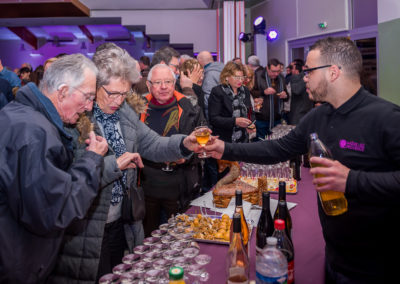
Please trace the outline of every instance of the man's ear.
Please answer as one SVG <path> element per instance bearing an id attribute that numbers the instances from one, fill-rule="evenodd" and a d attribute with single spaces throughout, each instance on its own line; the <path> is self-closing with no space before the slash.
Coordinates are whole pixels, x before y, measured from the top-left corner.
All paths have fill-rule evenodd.
<path id="1" fill-rule="evenodd" d="M 149 91 L 150 91 L 151 86 L 150 82 L 146 80 L 146 85 Z"/>
<path id="2" fill-rule="evenodd" d="M 331 82 L 334 82 L 335 81 L 340 77 L 341 73 L 340 74 L 341 70 L 337 65 L 332 65 L 329 69 L 329 74 Z"/>
<path id="3" fill-rule="evenodd" d="M 60 101 L 64 100 L 64 98 L 66 98 L 68 93 L 69 87 L 65 84 L 61 84 L 57 89 L 57 99 Z"/>

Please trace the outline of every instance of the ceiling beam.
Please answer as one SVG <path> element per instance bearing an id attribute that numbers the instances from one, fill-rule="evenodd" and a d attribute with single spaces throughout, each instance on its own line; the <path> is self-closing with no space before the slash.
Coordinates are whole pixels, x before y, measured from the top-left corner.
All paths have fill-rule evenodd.
<path id="1" fill-rule="evenodd" d="M 94 37 L 93 35 L 88 28 L 84 25 L 79 25 L 79 28 L 83 33 L 88 38 L 91 44 L 92 43 L 93 45 L 94 41 Z"/>
<path id="2" fill-rule="evenodd" d="M 24 27 L 9 27 L 8 29 L 14 33 L 31 46 L 36 50 L 38 49 L 38 42 L 37 38 L 28 28 Z"/>
<path id="3" fill-rule="evenodd" d="M 22 1 L 3 0 L 0 4 L 0 18 L 27 18 L 49 17 L 47 18 L 56 17 L 90 17 L 90 12 L 89 8 L 77 0 L 62 0 L 54 1 L 44 0 L 26 1 L 20 2 Z"/>

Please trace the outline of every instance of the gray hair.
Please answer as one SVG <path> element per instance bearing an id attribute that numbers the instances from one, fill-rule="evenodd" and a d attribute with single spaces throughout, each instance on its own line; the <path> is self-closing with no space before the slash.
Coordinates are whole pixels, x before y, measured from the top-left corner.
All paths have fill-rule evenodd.
<path id="1" fill-rule="evenodd" d="M 310 51 L 313 50 L 320 50 L 320 56 L 321 64 L 328 65 L 330 64 L 340 66 L 345 73 L 350 77 L 360 78 L 363 66 L 362 65 L 362 57 L 360 52 L 354 42 L 349 39 L 345 37 L 329 37 L 318 40 L 310 47 Z"/>
<path id="2" fill-rule="evenodd" d="M 180 59 L 189 60 L 187 59 L 191 59 L 194 58 L 189 55 L 187 54 L 182 54 L 179 58 Z"/>
<path id="3" fill-rule="evenodd" d="M 157 64 L 153 66 L 150 70 L 147 77 L 147 81 L 151 81 L 153 70 L 158 69 L 165 68 L 163 69 L 168 69 L 171 73 L 172 76 L 175 80 L 175 73 L 173 71 L 168 65 L 164 64 Z"/>
<path id="4" fill-rule="evenodd" d="M 99 73 L 97 79 L 97 86 L 108 85 L 111 78 L 118 78 L 130 82 L 130 84 L 136 84 L 140 79 L 140 75 L 136 68 L 137 61 L 131 57 L 127 51 L 115 45 L 111 45 L 96 52 L 93 57 L 93 61 L 99 70 Z"/>
<path id="5" fill-rule="evenodd" d="M 248 64 L 254 66 L 260 66 L 260 62 L 259 58 L 255 55 L 251 55 L 253 56 L 249 56 L 248 59 Z"/>
<path id="6" fill-rule="evenodd" d="M 93 72 L 96 77 L 98 73 L 98 70 L 92 61 L 83 55 L 81 54 L 74 54 L 70 55 L 67 55 L 60 58 L 53 62 L 48 69 L 44 73 L 44 75 L 39 87 L 42 92 L 45 90 L 49 93 L 52 93 L 58 89 L 60 85 L 65 84 L 70 87 L 75 88 L 79 86 L 83 83 L 85 78 L 84 73 L 86 69 L 88 69 Z"/>

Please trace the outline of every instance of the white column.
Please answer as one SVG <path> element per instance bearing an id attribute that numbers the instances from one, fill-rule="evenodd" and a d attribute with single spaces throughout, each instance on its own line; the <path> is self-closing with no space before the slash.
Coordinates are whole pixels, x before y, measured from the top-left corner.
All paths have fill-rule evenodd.
<path id="1" fill-rule="evenodd" d="M 244 1 L 224 1 L 223 4 L 223 62 L 225 63 L 231 60 L 235 57 L 239 57 L 242 58 L 242 62 L 245 63 L 245 47 L 244 43 L 238 40 L 239 33 L 245 31 L 245 8 Z"/>
<path id="2" fill-rule="evenodd" d="M 266 66 L 268 61 L 267 54 L 267 43 L 266 36 L 262 34 L 258 34 L 254 35 L 254 52 L 260 60 L 260 65 L 262 66 Z"/>

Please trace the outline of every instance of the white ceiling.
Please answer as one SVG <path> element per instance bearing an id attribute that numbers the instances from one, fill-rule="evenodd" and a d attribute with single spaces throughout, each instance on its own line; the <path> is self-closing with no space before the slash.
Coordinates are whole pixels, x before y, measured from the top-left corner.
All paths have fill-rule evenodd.
<path id="1" fill-rule="evenodd" d="M 84 4 L 91 10 L 126 10 L 124 9 L 135 10 L 172 9 L 208 9 L 206 2 L 210 1 L 198 0 L 112 0 L 114 1 L 106 0 L 79 0 Z"/>

